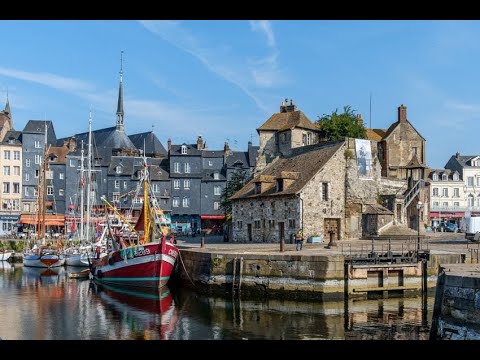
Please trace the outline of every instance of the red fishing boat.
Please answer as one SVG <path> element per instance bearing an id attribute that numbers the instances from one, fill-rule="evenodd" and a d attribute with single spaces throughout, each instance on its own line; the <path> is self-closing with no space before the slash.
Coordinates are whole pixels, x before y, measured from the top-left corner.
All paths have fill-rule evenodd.
<path id="1" fill-rule="evenodd" d="M 115 233 L 107 224 L 108 230 L 106 245 L 108 250 L 101 253 L 101 247 L 97 247 L 97 258 L 91 260 L 90 269 L 94 279 L 100 282 L 146 288 L 160 288 L 166 285 L 173 271 L 176 259 L 179 251 L 166 237 L 166 228 L 162 228 L 159 219 L 159 210 L 154 207 L 155 199 L 150 194 L 147 160 L 144 156 L 144 164 L 142 177 L 143 193 L 143 206 L 138 221 L 134 227 L 103 197 L 101 198 L 106 204 L 130 229 L 128 234 Z"/>

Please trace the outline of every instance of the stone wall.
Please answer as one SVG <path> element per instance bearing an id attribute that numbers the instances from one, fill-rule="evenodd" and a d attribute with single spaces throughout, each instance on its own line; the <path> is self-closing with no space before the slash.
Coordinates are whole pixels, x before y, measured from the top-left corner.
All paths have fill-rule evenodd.
<path id="1" fill-rule="evenodd" d="M 452 340 L 480 340 L 480 265 L 476 264 L 451 264 L 441 266 L 439 271 L 432 324 L 431 333 L 431 339 Z"/>
<path id="2" fill-rule="evenodd" d="M 272 162 L 277 155 L 277 145 L 275 141 L 275 131 L 260 131 L 259 136 L 259 149 L 256 161 L 255 175 L 260 172 L 271 162 Z"/>

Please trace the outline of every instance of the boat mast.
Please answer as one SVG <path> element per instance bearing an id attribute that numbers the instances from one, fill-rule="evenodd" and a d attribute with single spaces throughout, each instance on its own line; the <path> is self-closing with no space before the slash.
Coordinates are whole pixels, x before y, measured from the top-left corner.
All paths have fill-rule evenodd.
<path id="1" fill-rule="evenodd" d="M 45 236 L 46 230 L 45 232 L 46 226 L 45 220 L 46 216 L 46 181 L 46 171 L 48 163 L 47 162 L 47 124 L 45 121 L 45 141 L 44 150 L 43 165 L 42 178 L 43 182 L 42 187 L 42 208 L 41 206 L 42 216 L 41 232 L 42 240 L 42 244 L 45 245 Z"/>
<path id="2" fill-rule="evenodd" d="M 87 199 L 86 228 L 86 237 L 87 241 L 89 241 L 90 229 L 90 209 L 91 203 L 90 205 L 91 191 L 91 139 L 91 135 L 92 115 L 91 111 L 90 109 L 89 120 L 89 125 L 88 144 L 87 167 Z"/>
<path id="3" fill-rule="evenodd" d="M 145 143 L 144 145 L 143 163 L 144 167 L 143 176 L 143 180 L 144 192 L 143 197 L 144 229 L 144 237 L 142 243 L 150 242 L 151 224 L 150 214 L 149 201 L 149 194 L 148 190 L 149 185 L 148 180 L 148 175 L 147 160 L 145 154 Z"/>
<path id="4" fill-rule="evenodd" d="M 80 196 L 80 210 L 81 208 L 80 215 L 80 239 L 84 239 L 84 151 L 83 147 L 84 143 L 82 139 L 81 150 L 81 159 L 80 180 L 80 189 L 81 187 Z"/>

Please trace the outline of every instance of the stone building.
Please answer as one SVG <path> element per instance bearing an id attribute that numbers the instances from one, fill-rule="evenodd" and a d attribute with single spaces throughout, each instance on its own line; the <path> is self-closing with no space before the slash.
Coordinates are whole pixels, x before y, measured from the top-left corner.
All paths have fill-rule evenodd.
<path id="1" fill-rule="evenodd" d="M 7 96 L 6 104 L 5 107 L 3 111 L 0 111 L 0 141 L 4 141 L 3 140 L 8 131 L 14 130 L 13 124 L 13 120 L 10 108 L 9 100 Z"/>

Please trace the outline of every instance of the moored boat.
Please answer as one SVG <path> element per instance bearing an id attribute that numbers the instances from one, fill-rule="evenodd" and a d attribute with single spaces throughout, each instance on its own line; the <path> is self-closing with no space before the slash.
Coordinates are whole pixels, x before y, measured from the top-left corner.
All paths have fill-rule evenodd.
<path id="1" fill-rule="evenodd" d="M 40 246 L 29 253 L 25 253 L 23 257 L 23 265 L 29 267 L 49 268 L 54 267 L 58 267 L 64 265 L 65 261 L 64 257 L 56 247 Z"/>
<path id="2" fill-rule="evenodd" d="M 14 251 L 12 250 L 0 250 L 0 261 L 7 261 L 14 253 Z"/>

